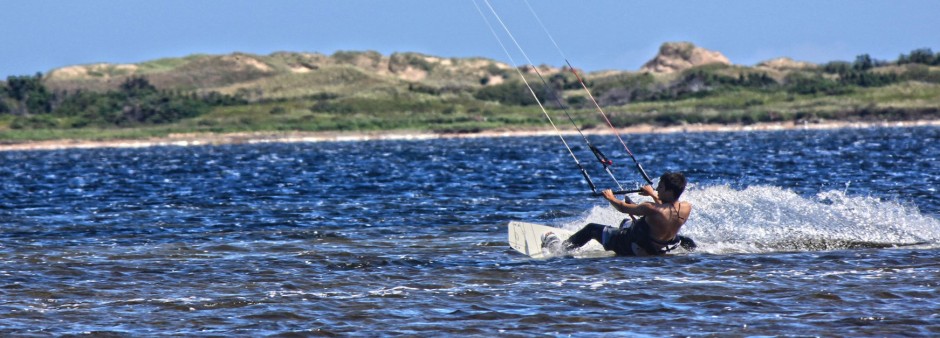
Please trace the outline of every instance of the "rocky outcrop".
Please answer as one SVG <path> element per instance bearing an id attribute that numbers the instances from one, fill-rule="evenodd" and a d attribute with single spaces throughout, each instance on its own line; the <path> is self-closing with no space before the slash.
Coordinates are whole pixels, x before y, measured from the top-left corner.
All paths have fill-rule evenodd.
<path id="1" fill-rule="evenodd" d="M 688 42 L 669 42 L 663 44 L 660 48 L 659 53 L 651 60 L 644 64 L 640 71 L 654 73 L 671 73 L 702 65 L 716 63 L 730 65 L 732 64 L 722 53 L 705 49 Z"/>

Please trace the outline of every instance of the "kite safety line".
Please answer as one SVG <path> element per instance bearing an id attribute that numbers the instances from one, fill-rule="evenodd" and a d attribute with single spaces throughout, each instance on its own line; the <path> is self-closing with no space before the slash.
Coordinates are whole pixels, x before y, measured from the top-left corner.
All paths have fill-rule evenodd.
<path id="1" fill-rule="evenodd" d="M 599 195 L 595 185 L 581 163 L 574 154 L 570 147 L 555 124 L 539 98 L 511 55 L 502 40 L 496 32 L 489 20 L 475 0 L 473 0 L 474 5 L 500 46 L 506 54 L 515 69 L 544 114 L 562 141 L 569 153 L 575 161 L 584 177 L 595 195 Z M 552 95 L 557 104 L 563 111 L 568 119 L 577 131 L 607 173 L 616 184 L 620 190 L 615 192 L 617 194 L 624 194 L 637 192 L 640 190 L 625 190 L 610 168 L 613 162 L 605 155 L 585 136 L 581 129 L 574 120 L 565 105 L 561 101 L 557 94 L 552 91 Z M 534 71 L 546 88 L 551 88 L 537 67 L 535 67 L 531 60 L 498 14 L 488 0 L 483 0 L 487 7 Z"/>
<path id="2" fill-rule="evenodd" d="M 608 116 L 600 106 L 592 94 L 579 74 L 569 61 L 567 57 L 559 46 L 538 15 L 531 6 L 527 0 L 523 0 L 530 12 L 536 20 L 544 32 L 548 37 L 568 66 L 569 70 L 575 75 L 584 90 L 598 111 L 603 117 L 607 124 L 614 133 L 634 163 L 641 176 L 652 186 L 652 181 L 642 166 L 637 160 L 632 152 L 628 147 L 618 131 L 612 124 Z"/>
<path id="3" fill-rule="evenodd" d="M 494 37 L 496 38 L 500 46 L 506 54 L 515 69 L 533 97 L 541 110 L 573 159 L 578 167 L 581 173 L 590 187 L 593 193 L 597 194 L 597 189 L 586 170 L 569 145 L 547 111 L 542 104 L 537 95 L 522 73 L 516 63 L 491 24 L 475 0 L 472 2 L 486 23 Z"/>
<path id="4" fill-rule="evenodd" d="M 622 186 L 610 169 L 613 162 L 602 153 L 584 134 L 572 117 L 566 107 L 561 101 L 557 94 L 551 93 L 558 106 L 561 107 L 567 118 L 577 131 L 586 144 L 611 178 L 617 185 L 620 190 L 624 190 Z M 542 75 L 538 68 L 534 66 L 534 64 L 497 13 L 488 0 L 484 0 L 484 2 L 493 14 L 507 34 L 541 81 L 546 89 L 550 87 L 548 83 Z M 535 97 L 536 101 L 539 98 Z M 521 76 L 521 71 L 519 71 Z"/>
<path id="5" fill-rule="evenodd" d="M 474 0 L 474 4 L 482 17 L 502 48 L 534 98 L 545 115 L 562 140 L 569 152 L 575 160 L 595 195 L 598 194 L 595 184 L 591 181 L 589 176 L 570 148 L 567 144 L 533 89 L 499 37 L 492 25 Z M 566 107 L 561 101 L 557 94 L 551 93 L 558 106 L 561 107 L 569 121 L 574 127 L 607 173 L 620 189 L 617 193 L 628 193 L 634 191 L 624 191 L 623 187 L 609 167 L 614 163 L 605 155 L 585 136 L 581 129 L 574 120 Z M 546 88 L 550 87 L 547 81 L 525 52 L 488 0 L 483 0 L 487 6 L 504 30 L 539 78 Z"/>

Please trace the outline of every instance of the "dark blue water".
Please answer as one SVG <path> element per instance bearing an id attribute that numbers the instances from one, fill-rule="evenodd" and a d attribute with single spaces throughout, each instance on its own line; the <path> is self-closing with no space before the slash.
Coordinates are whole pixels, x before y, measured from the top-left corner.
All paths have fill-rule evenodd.
<path id="1" fill-rule="evenodd" d="M 505 223 L 515 219 L 575 229 L 586 221 L 617 222 L 621 216 L 585 192 L 587 188 L 557 137 L 501 138 L 68 150 L 0 153 L 0 335 L 56 335 L 89 333 L 120 336 L 165 335 L 398 335 L 421 336 L 460 335 L 735 335 L 940 336 L 940 196 L 940 127 L 896 129 L 627 135 L 627 143 L 653 176 L 668 170 L 684 170 L 692 184 L 684 197 L 696 207 L 682 232 L 698 240 L 701 251 L 670 257 L 533 260 L 508 248 Z M 637 178 L 609 135 L 594 138 L 618 163 L 616 175 L 631 188 Z M 603 188 L 614 185 L 602 171 L 592 170 L 592 176 Z M 592 157 L 585 149 L 575 147 L 584 162 Z"/>

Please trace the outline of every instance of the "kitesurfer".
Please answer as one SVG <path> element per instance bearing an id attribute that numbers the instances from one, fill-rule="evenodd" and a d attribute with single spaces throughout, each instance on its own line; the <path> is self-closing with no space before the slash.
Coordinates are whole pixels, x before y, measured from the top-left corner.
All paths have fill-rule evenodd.
<path id="1" fill-rule="evenodd" d="M 628 220 L 624 220 L 619 228 L 591 222 L 562 243 L 564 249 L 569 251 L 581 247 L 593 238 L 602 244 L 606 251 L 614 251 L 617 255 L 628 256 L 662 255 L 681 246 L 688 250 L 694 249 L 695 245 L 692 239 L 678 235 L 679 230 L 687 220 L 691 212 L 692 206 L 689 202 L 679 201 L 679 197 L 684 191 L 687 181 L 681 172 L 663 174 L 655 190 L 649 185 L 644 186 L 639 194 L 652 197 L 653 201 L 637 204 L 627 199 L 623 201 L 616 198 L 610 189 L 603 191 L 603 197 L 608 200 L 615 209 L 621 212 L 641 217 L 627 227 Z M 553 242 L 550 238 L 542 241 L 548 243 Z"/>

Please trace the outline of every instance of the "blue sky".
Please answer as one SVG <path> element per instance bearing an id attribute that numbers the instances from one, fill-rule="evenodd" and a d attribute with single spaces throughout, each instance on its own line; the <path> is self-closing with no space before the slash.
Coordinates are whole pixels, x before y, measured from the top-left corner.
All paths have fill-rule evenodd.
<path id="1" fill-rule="evenodd" d="M 126 63 L 201 53 L 224 54 L 238 51 L 259 54 L 286 51 L 332 53 L 338 50 L 376 50 L 386 55 L 404 50 L 446 57 L 481 56 L 509 62 L 470 0 L 341 0 L 327 1 L 157 0 L 86 0 L 64 1 L 52 0 L 2 1 L 0 15 L 0 77 L 31 74 L 69 65 L 103 62 Z M 867 53 L 878 59 L 892 60 L 918 47 L 940 51 L 940 1 L 916 0 L 888 1 L 756 1 L 586 1 L 528 0 L 569 60 L 577 67 L 591 71 L 606 69 L 635 70 L 655 55 L 659 45 L 667 41 L 689 41 L 703 47 L 724 53 L 733 63 L 748 65 L 779 56 L 820 63 L 833 60 L 853 61 L 857 54 Z M 521 0 L 490 0 L 535 64 L 563 65 L 563 60 Z M 475 0 L 485 9 L 483 0 Z"/>

